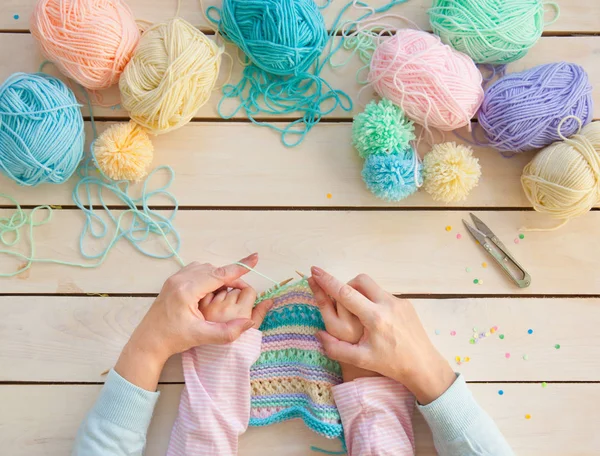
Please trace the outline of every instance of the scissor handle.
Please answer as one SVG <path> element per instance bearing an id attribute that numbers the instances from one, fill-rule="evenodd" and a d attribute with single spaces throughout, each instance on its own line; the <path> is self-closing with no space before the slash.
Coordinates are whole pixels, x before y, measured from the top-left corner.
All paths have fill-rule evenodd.
<path id="1" fill-rule="evenodd" d="M 484 248 L 502 268 L 507 275 L 511 278 L 511 280 L 521 288 L 527 288 L 531 283 L 531 277 L 527 271 L 521 266 L 504 245 L 496 236 L 492 236 L 491 240 L 502 253 L 501 254 L 493 250 L 490 244 L 486 242 L 483 246 Z M 506 265 L 508 259 L 522 273 L 523 277 L 521 278 L 515 277 L 512 270 Z"/>

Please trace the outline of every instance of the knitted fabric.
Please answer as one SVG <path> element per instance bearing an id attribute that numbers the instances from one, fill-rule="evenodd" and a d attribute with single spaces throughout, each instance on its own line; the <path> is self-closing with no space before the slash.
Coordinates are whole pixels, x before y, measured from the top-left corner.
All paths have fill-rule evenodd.
<path id="1" fill-rule="evenodd" d="M 326 329 L 308 282 L 304 279 L 298 282 L 276 289 L 259 298 L 257 302 L 269 298 L 274 299 L 274 305 L 267 315 L 260 329 L 263 335 L 260 357 L 250 369 L 251 391 L 251 403 L 250 426 L 264 426 L 300 417 L 310 429 L 328 438 L 342 437 L 343 433 L 340 416 L 333 399 L 332 387 L 342 382 L 340 365 L 327 357 L 320 342 L 315 337 L 315 332 Z"/>

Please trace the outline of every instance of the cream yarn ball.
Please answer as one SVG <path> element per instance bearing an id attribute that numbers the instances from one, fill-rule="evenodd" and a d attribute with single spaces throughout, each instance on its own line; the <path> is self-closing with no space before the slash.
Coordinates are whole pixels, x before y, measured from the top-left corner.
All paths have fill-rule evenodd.
<path id="1" fill-rule="evenodd" d="M 434 145 L 431 151 L 424 156 L 423 163 L 424 189 L 431 195 L 434 200 L 448 203 L 461 201 L 465 200 L 472 189 L 477 185 L 481 175 L 481 168 L 477 158 L 472 157 L 472 149 L 468 146 L 451 142 Z"/>

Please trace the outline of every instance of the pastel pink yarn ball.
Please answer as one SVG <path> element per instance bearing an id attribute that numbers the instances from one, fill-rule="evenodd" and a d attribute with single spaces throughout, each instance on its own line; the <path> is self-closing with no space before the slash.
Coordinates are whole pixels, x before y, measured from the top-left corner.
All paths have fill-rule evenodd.
<path id="1" fill-rule="evenodd" d="M 400 29 L 396 34 L 385 40 L 376 48 L 372 57 L 368 79 L 380 97 L 388 99 L 401 108 L 409 118 L 427 128 L 434 128 L 444 131 L 451 131 L 468 125 L 483 101 L 482 76 L 471 58 L 442 43 L 437 36 L 421 31 L 409 29 Z"/>
<path id="2" fill-rule="evenodd" d="M 133 54 L 140 37 L 140 33 L 133 14 L 127 5 L 122 0 L 38 0 L 31 17 L 31 32 L 39 43 L 45 58 L 56 64 L 61 72 L 89 90 L 100 90 L 108 88 L 118 82 L 120 75 Z"/>

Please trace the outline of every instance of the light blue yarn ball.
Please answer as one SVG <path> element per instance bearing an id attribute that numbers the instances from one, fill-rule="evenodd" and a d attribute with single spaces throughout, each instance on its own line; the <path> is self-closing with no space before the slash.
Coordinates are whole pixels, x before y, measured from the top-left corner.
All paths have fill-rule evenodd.
<path id="1" fill-rule="evenodd" d="M 370 155 L 366 158 L 362 172 L 363 179 L 367 187 L 373 194 L 379 198 L 389 202 L 397 202 L 416 192 L 418 188 L 417 184 L 422 184 L 422 166 L 420 162 L 416 168 L 417 172 L 415 177 L 415 158 L 413 149 L 409 149 L 405 152 L 390 154 L 374 154 Z"/>
<path id="2" fill-rule="evenodd" d="M 63 183 L 73 174 L 83 156 L 84 144 L 84 123 L 78 102 L 72 91 L 61 80 L 42 73 L 31 74 L 23 73 L 14 73 L 0 87 L 0 171 L 21 185 L 34 186 L 44 183 Z"/>
<path id="3" fill-rule="evenodd" d="M 323 16 L 314 0 L 263 0 L 259 1 L 237 0 L 224 0 L 220 11 L 219 30 L 224 37 L 237 45 L 256 66 L 271 74 L 282 76 L 298 74 L 308 69 L 324 49 L 328 36 Z M 207 12 L 210 16 L 211 8 Z"/>

